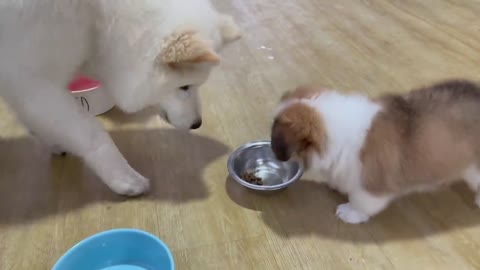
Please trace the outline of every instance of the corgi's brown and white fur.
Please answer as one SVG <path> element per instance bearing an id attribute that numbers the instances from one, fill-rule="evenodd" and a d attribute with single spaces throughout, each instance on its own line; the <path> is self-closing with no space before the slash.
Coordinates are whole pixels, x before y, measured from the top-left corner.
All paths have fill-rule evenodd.
<path id="1" fill-rule="evenodd" d="M 338 206 L 336 212 L 338 217 L 348 223 L 361 223 L 385 209 L 392 200 L 408 193 L 427 190 L 463 179 L 476 194 L 476 202 L 480 207 L 480 86 L 473 82 L 465 80 L 447 80 L 427 87 L 416 89 L 404 95 L 386 95 L 376 98 L 371 98 L 357 94 L 344 94 L 337 91 L 313 87 L 301 87 L 283 96 L 277 110 L 272 128 L 272 148 L 277 158 L 284 161 L 297 158 L 304 162 L 308 174 L 349 196 L 349 202 Z"/>

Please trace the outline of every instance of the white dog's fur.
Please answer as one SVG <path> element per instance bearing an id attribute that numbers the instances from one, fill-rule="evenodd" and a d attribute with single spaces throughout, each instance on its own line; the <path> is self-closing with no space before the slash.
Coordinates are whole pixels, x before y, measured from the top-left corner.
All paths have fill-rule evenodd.
<path id="1" fill-rule="evenodd" d="M 207 79 L 211 70 L 219 61 L 218 53 L 225 44 L 240 37 L 239 31 L 231 17 L 218 13 L 208 0 L 141 0 L 0 0 L 0 94 L 14 110 L 21 121 L 41 140 L 49 146 L 65 150 L 81 157 L 110 188 L 117 193 L 127 195 L 137 195 L 149 190 L 149 181 L 130 167 L 107 133 L 95 119 L 80 108 L 65 88 L 74 75 L 81 72 L 101 81 L 104 88 L 120 109 L 126 112 L 135 112 L 149 106 L 157 106 L 163 117 L 177 128 L 188 129 L 194 126 L 198 127 L 201 119 L 197 90 Z M 179 88 L 189 85 L 188 91 Z"/>

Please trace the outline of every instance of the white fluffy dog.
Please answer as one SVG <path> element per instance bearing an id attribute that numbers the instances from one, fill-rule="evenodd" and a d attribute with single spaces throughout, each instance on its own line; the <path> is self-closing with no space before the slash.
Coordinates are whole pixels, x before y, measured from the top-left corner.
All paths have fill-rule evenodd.
<path id="1" fill-rule="evenodd" d="M 208 0 L 37 0 L 0 0 L 0 92 L 5 101 L 13 108 L 19 118 L 38 138 L 49 146 L 67 151 L 84 159 L 87 165 L 116 193 L 126 195 L 137 195 L 149 190 L 149 181 L 130 167 L 111 139 L 94 117 L 87 114 L 76 103 L 65 87 L 75 74 L 81 72 L 101 81 L 104 88 L 121 110 L 131 113 L 153 105 L 157 105 L 162 116 L 175 127 L 183 129 L 194 129 L 202 125 L 197 90 L 207 79 L 211 70 L 220 60 L 218 53 L 224 45 L 240 37 L 239 31 L 231 17 L 218 13 Z"/>

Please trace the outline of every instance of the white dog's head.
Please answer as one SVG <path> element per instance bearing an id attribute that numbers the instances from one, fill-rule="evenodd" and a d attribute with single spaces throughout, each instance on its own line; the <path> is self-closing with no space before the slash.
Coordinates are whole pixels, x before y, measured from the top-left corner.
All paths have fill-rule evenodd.
<path id="1" fill-rule="evenodd" d="M 164 119 L 175 127 L 181 129 L 196 129 L 200 127 L 202 123 L 201 109 L 198 90 L 207 80 L 212 70 L 220 61 L 220 56 L 216 53 L 226 44 L 240 38 L 240 33 L 237 27 L 233 22 L 230 17 L 224 16 L 216 31 L 208 31 L 210 36 L 207 38 L 205 34 L 207 31 L 185 30 L 177 31 L 169 35 L 164 41 L 161 51 L 156 60 L 156 68 L 150 80 L 153 93 L 151 102 L 155 102 L 160 107 L 161 115 Z"/>

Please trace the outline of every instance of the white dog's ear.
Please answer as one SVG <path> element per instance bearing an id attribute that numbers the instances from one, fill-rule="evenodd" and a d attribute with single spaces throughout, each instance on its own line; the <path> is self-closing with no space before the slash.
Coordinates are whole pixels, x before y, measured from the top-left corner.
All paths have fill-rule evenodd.
<path id="1" fill-rule="evenodd" d="M 242 34 L 239 28 L 231 16 L 227 15 L 220 15 L 220 20 L 219 24 L 220 32 L 222 39 L 224 43 L 228 43 L 236 40 L 240 38 L 241 38 Z"/>
<path id="2" fill-rule="evenodd" d="M 216 53 L 211 45 L 207 41 L 202 39 L 198 34 L 192 31 L 187 31 L 179 33 L 174 33 L 167 37 L 160 55 L 163 63 L 173 67 L 183 64 L 188 64 L 207 63 L 216 64 L 220 61 L 220 57 Z"/>

